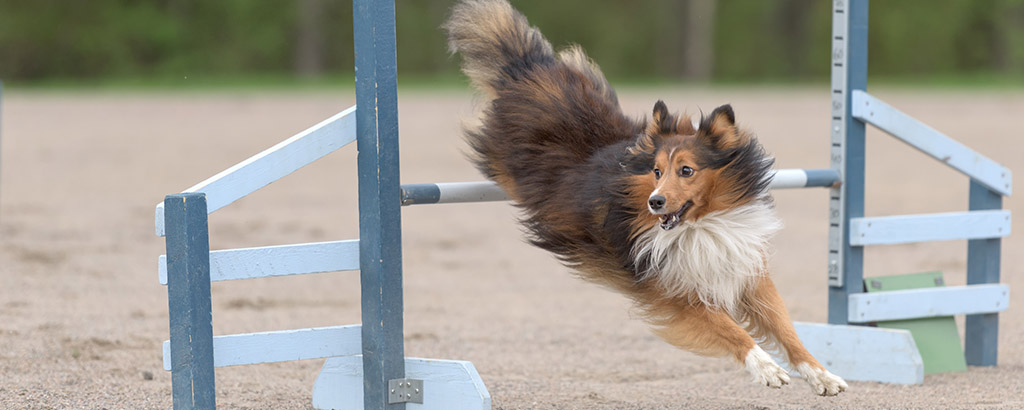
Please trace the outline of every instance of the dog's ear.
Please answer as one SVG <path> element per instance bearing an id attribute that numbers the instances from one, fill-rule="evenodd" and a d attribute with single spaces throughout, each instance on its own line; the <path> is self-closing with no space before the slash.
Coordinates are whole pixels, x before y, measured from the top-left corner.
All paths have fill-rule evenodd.
<path id="1" fill-rule="evenodd" d="M 675 133 L 677 124 L 674 117 L 669 113 L 666 105 L 662 100 L 658 100 L 654 106 L 651 120 L 648 124 L 646 130 L 648 135 L 654 136 L 662 134 L 666 134 Z"/>
<path id="2" fill-rule="evenodd" d="M 737 148 L 745 143 L 743 136 L 739 133 L 735 125 L 735 115 L 731 105 L 726 104 L 716 108 L 710 115 L 703 118 L 700 125 L 699 134 L 712 148 L 719 150 L 728 150 Z"/>

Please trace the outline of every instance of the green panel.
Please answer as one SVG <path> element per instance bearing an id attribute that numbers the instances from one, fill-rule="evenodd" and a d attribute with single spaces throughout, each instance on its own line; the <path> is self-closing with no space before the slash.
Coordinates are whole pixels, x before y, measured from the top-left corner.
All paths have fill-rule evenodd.
<path id="1" fill-rule="evenodd" d="M 954 371 L 966 371 L 966 363 L 953 316 L 877 322 L 878 327 L 886 328 L 905 329 L 912 333 L 923 361 L 926 374 Z M 865 278 L 865 286 L 868 292 L 892 291 L 934 287 L 944 287 L 944 282 L 941 271 L 867 278 Z"/>

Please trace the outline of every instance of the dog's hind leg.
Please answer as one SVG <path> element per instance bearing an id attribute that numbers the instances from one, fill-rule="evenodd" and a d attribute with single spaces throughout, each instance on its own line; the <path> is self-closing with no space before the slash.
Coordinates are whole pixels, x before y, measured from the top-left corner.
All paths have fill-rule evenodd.
<path id="1" fill-rule="evenodd" d="M 806 349 L 798 338 L 782 299 L 770 278 L 763 275 L 748 292 L 741 307 L 744 320 L 751 334 L 765 343 L 781 349 L 780 352 L 786 355 L 790 364 L 804 377 L 816 394 L 826 396 L 834 396 L 848 387 L 844 380 L 826 370 Z"/>
<path id="2" fill-rule="evenodd" d="M 656 307 L 658 319 L 652 321 L 658 326 L 654 332 L 669 343 L 688 351 L 711 356 L 723 356 L 730 355 L 743 364 L 755 383 L 777 388 L 789 383 L 789 377 L 786 371 L 781 367 L 755 342 L 753 338 L 726 313 L 716 309 L 710 309 L 702 304 L 676 300 L 671 304 L 666 303 Z"/>

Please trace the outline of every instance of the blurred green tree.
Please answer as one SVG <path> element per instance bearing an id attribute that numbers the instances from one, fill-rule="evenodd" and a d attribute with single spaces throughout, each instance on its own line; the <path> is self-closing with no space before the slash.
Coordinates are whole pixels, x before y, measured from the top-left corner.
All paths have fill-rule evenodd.
<path id="1" fill-rule="evenodd" d="M 57 80 L 84 81 L 117 78 L 227 78 L 231 77 L 348 75 L 352 70 L 351 2 L 344 1 L 306 0 L 31 0 L 0 0 L 0 77 L 18 82 Z M 609 76 L 621 80 L 648 81 L 740 82 L 824 80 L 828 74 L 830 2 L 809 0 L 559 0 L 512 0 L 514 4 L 558 46 L 581 43 Z M 869 65 L 872 76 L 897 78 L 999 76 L 1024 79 L 1024 0 L 903 0 L 872 2 Z M 455 77 L 458 60 L 449 56 L 440 26 L 453 0 L 397 0 L 397 24 L 400 74 L 418 77 Z"/>

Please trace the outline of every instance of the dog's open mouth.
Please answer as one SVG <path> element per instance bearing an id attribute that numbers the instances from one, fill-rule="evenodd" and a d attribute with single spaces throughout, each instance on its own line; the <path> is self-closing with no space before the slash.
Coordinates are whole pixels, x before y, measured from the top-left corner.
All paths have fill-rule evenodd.
<path id="1" fill-rule="evenodd" d="M 670 230 L 674 228 L 681 222 L 683 217 L 688 210 L 692 207 L 693 203 L 692 201 L 687 201 L 679 210 L 673 213 L 665 214 L 660 217 L 661 221 L 660 227 L 664 230 Z"/>

